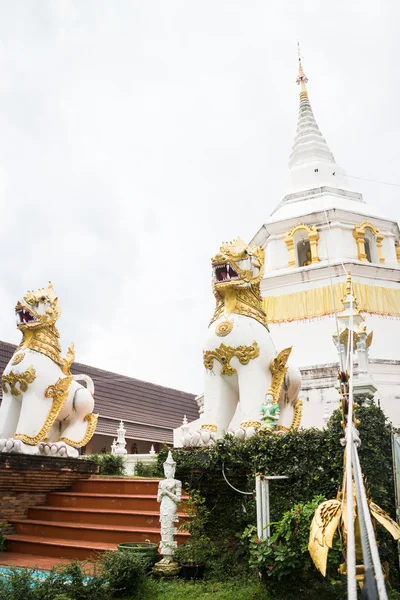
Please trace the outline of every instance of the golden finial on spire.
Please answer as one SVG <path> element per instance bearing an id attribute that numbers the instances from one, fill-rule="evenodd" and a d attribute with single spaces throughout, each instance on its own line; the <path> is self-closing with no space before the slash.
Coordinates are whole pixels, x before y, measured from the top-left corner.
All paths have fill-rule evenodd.
<path id="1" fill-rule="evenodd" d="M 299 86 L 300 83 L 300 99 L 304 99 L 308 98 L 308 94 L 306 86 L 306 84 L 308 80 L 305 74 L 302 66 L 300 48 L 299 42 L 297 42 L 298 52 L 298 75 L 296 81 L 296 82 Z"/>

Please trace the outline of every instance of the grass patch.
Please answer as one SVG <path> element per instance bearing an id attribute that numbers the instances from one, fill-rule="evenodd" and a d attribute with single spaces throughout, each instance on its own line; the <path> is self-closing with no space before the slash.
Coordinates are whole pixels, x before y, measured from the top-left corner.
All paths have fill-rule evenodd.
<path id="1" fill-rule="evenodd" d="M 184 581 L 179 579 L 174 581 L 156 580 L 150 581 L 148 587 L 148 595 L 141 600 L 195 600 L 211 598 L 214 600 L 268 600 L 269 596 L 267 595 L 265 587 L 263 587 L 256 582 L 235 580 L 220 582 L 206 581 L 192 582 Z"/>

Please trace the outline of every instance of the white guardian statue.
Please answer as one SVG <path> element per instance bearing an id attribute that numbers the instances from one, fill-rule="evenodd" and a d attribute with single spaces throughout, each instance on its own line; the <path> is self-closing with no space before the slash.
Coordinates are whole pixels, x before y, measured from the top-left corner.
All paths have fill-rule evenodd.
<path id="1" fill-rule="evenodd" d="M 87 375 L 71 375 L 70 368 L 75 356 L 73 344 L 69 347 L 66 357 L 62 359 L 56 322 L 61 312 L 58 298 L 51 283 L 45 288 L 28 292 L 22 300 L 18 301 L 15 309 L 18 329 L 22 332 L 22 340 L 4 371 L 2 378 L 3 399 L 0 409 L 0 452 L 20 453 L 33 455 L 41 453 L 51 456 L 78 457 L 78 448 L 87 444 L 93 435 L 96 427 L 98 415 L 93 415 L 94 401 L 94 388 L 92 380 Z M 87 388 L 77 382 L 81 380 L 86 382 Z"/>
<path id="2" fill-rule="evenodd" d="M 161 533 L 160 552 L 163 557 L 161 561 L 154 566 L 153 573 L 156 575 L 172 576 L 178 574 L 179 570 L 179 565 L 172 560 L 178 543 L 173 539 L 176 533 L 176 529 L 175 525 L 178 521 L 178 505 L 181 501 L 182 495 L 182 486 L 181 481 L 175 479 L 175 474 L 176 464 L 172 456 L 171 451 L 169 451 L 167 459 L 163 464 L 165 479 L 159 482 L 157 501 L 160 503 L 160 517 Z"/>
<path id="3" fill-rule="evenodd" d="M 264 275 L 264 251 L 258 246 L 250 247 L 239 238 L 232 242 L 223 244 L 212 260 L 212 283 L 217 306 L 209 326 L 203 353 L 205 373 L 204 398 L 204 411 L 201 417 L 200 430 L 184 432 L 183 445 L 207 445 L 227 431 L 234 415 L 238 410 L 240 426 L 233 432 L 237 438 L 248 438 L 264 425 L 267 431 L 285 432 L 299 427 L 301 416 L 301 403 L 298 399 L 301 382 L 300 370 L 287 363 L 291 347 L 277 353 L 268 328 L 267 317 L 264 311 L 260 289 L 260 282 Z"/>

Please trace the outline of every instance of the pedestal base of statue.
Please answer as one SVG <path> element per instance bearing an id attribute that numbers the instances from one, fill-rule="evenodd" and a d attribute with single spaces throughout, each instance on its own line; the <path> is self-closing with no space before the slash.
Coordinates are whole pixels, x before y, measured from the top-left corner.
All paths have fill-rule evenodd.
<path id="1" fill-rule="evenodd" d="M 155 564 L 152 570 L 152 574 L 156 577 L 163 578 L 170 578 L 178 576 L 180 572 L 181 568 L 179 564 L 173 560 L 173 557 L 164 557 L 162 560 Z"/>

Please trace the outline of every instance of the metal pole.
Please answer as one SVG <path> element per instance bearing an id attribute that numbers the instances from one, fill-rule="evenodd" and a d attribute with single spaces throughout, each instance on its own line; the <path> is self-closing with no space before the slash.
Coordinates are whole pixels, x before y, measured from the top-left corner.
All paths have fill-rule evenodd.
<path id="1" fill-rule="evenodd" d="M 257 521 L 257 535 L 260 540 L 262 536 L 262 517 L 261 494 L 261 482 L 260 475 L 256 475 L 256 499 Z"/>
<path id="2" fill-rule="evenodd" d="M 373 526 L 367 499 L 364 485 L 362 479 L 362 472 L 358 454 L 355 446 L 353 451 L 354 455 L 354 460 L 355 470 L 359 485 L 358 485 L 360 493 L 361 504 L 364 514 L 366 529 L 368 534 L 370 550 L 375 573 L 376 580 L 379 597 L 380 600 L 387 600 L 388 598 L 381 564 Z"/>
<path id="3" fill-rule="evenodd" d="M 346 435 L 346 485 L 347 507 L 347 579 L 348 600 L 357 600 L 356 563 L 355 533 L 354 522 L 353 489 L 352 449 L 353 443 L 353 354 L 353 288 L 351 283 L 350 292 L 350 315 L 349 324 L 348 351 L 347 358 L 350 364 L 349 369 L 348 404 Z"/>
<path id="4" fill-rule="evenodd" d="M 268 522 L 267 521 L 266 493 L 266 480 L 264 477 L 261 481 L 261 485 L 262 513 L 262 538 L 265 539 L 267 538 L 266 526 Z"/>
<path id="5" fill-rule="evenodd" d="M 266 538 L 269 539 L 270 537 L 270 508 L 269 487 L 269 481 L 267 477 L 264 481 L 265 481 L 265 491 L 266 503 L 265 501 L 266 507 L 266 523 L 267 527 L 266 532 Z"/>

